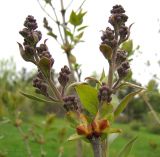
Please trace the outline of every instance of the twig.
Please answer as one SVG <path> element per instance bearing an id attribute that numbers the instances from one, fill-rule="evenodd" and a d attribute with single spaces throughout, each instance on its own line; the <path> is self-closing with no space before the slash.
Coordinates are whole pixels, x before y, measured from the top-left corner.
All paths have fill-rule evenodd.
<path id="1" fill-rule="evenodd" d="M 77 10 L 76 12 L 78 12 L 82 7 L 86 1 L 87 0 L 84 0 L 80 6 Z"/>
<path id="2" fill-rule="evenodd" d="M 102 155 L 101 141 L 100 138 L 93 138 L 90 140 L 93 148 L 94 156 L 95 157 L 101 157 Z"/>
<path id="3" fill-rule="evenodd" d="M 59 1 L 61 2 L 61 13 L 63 22 L 62 26 L 63 24 L 64 35 L 65 39 L 65 43 L 68 43 L 68 39 L 66 34 L 66 30 L 65 26 L 66 26 L 65 14 L 66 10 L 64 8 L 63 0 Z"/>
<path id="4" fill-rule="evenodd" d="M 51 19 L 56 23 L 57 23 L 55 19 L 53 18 L 52 17 L 44 8 L 41 4 L 39 0 L 37 0 L 38 3 L 43 12 Z"/>
<path id="5" fill-rule="evenodd" d="M 55 94 L 55 95 L 58 99 L 58 100 L 62 101 L 62 99 L 61 95 L 53 83 L 54 82 L 50 79 L 47 79 L 47 81 L 51 90 L 52 90 L 53 94 Z"/>
<path id="6" fill-rule="evenodd" d="M 52 4 L 51 2 L 50 5 L 54 13 L 56 20 L 56 24 L 57 24 L 60 36 L 63 43 L 64 45 L 64 41 L 60 27 L 60 22 L 59 22 L 57 14 L 55 9 L 53 5 Z"/>
<path id="7" fill-rule="evenodd" d="M 66 10 L 70 7 L 73 2 L 73 0 L 71 0 L 67 7 L 66 6 Z"/>

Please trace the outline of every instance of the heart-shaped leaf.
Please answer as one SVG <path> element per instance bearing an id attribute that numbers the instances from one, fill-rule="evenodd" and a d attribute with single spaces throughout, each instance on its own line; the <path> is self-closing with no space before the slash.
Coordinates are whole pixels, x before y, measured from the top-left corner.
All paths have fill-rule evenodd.
<path id="1" fill-rule="evenodd" d="M 76 86 L 75 87 L 76 91 L 84 108 L 89 112 L 95 115 L 97 113 L 98 109 L 98 102 L 99 104 L 98 97 L 98 91 L 94 88 L 89 85 L 81 84 Z"/>

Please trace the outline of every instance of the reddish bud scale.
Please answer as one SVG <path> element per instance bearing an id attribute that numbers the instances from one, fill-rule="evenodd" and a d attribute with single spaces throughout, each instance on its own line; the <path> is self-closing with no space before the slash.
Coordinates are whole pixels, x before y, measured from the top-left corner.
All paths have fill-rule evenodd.
<path id="1" fill-rule="evenodd" d="M 92 126 L 90 125 L 85 126 L 87 125 L 79 125 L 76 129 L 77 133 L 80 135 L 85 135 L 87 137 L 91 137 L 92 135 Z"/>
<path id="2" fill-rule="evenodd" d="M 94 136 L 97 137 L 101 136 L 102 132 L 108 127 L 110 126 L 109 123 L 109 121 L 104 119 L 100 120 L 94 120 L 91 124 L 87 125 L 88 126 L 81 124 L 83 125 L 80 125 L 76 128 L 77 132 L 79 135 L 83 135 L 87 137 L 88 138 L 90 138 Z"/>

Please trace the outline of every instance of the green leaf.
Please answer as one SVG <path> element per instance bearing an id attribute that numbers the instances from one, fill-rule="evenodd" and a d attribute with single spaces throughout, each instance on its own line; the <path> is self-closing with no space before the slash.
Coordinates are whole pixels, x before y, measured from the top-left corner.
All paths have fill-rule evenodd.
<path id="1" fill-rule="evenodd" d="M 76 37 L 79 41 L 82 37 L 84 33 L 85 32 L 82 32 L 76 36 Z"/>
<path id="2" fill-rule="evenodd" d="M 157 90 L 157 87 L 158 85 L 156 81 L 152 79 L 152 80 L 149 81 L 147 86 L 147 90 L 149 91 L 153 91 L 152 92 Z"/>
<path id="3" fill-rule="evenodd" d="M 70 37 L 71 41 L 73 38 L 73 34 L 69 31 L 65 29 L 65 31 L 66 35 Z"/>
<path id="4" fill-rule="evenodd" d="M 102 118 L 107 119 L 111 124 L 114 120 L 114 114 L 113 113 L 109 113 L 107 114 Z"/>
<path id="5" fill-rule="evenodd" d="M 118 134 L 117 133 L 119 134 L 123 131 L 121 129 L 117 128 L 109 128 L 105 129 L 102 133 L 102 139 L 108 138 L 107 137 L 111 134 L 116 134 L 114 133 Z"/>
<path id="6" fill-rule="evenodd" d="M 50 75 L 51 63 L 50 59 L 49 59 L 45 57 L 44 57 L 42 58 L 41 58 L 38 64 L 39 67 L 42 72 L 45 76 L 45 77 L 50 78 Z"/>
<path id="7" fill-rule="evenodd" d="M 68 141 L 72 141 L 84 138 L 84 136 L 76 134 L 74 134 L 70 136 L 67 140 Z"/>
<path id="8" fill-rule="evenodd" d="M 70 16 L 70 20 L 69 21 L 71 24 L 76 26 L 77 22 L 77 17 L 76 12 L 72 11 Z"/>
<path id="9" fill-rule="evenodd" d="M 101 82 L 94 77 L 86 77 L 85 80 L 94 81 L 96 83 L 101 85 Z"/>
<path id="10" fill-rule="evenodd" d="M 79 28 L 78 27 L 77 31 L 80 31 L 88 27 L 89 26 L 83 26 Z"/>
<path id="11" fill-rule="evenodd" d="M 104 68 L 103 69 L 99 80 L 100 84 L 97 84 L 96 88 L 99 89 L 101 84 L 105 79 L 106 78 Z"/>
<path id="12" fill-rule="evenodd" d="M 98 109 L 98 103 L 99 105 L 98 96 L 98 91 L 94 88 L 88 85 L 81 84 L 76 86 L 75 87 L 76 91 L 84 108 L 89 112 L 95 115 L 97 113 Z"/>
<path id="13" fill-rule="evenodd" d="M 77 86 L 77 85 L 86 84 L 88 85 L 88 83 L 84 82 L 73 82 L 75 83 L 71 83 L 66 89 L 66 94 L 69 94 L 71 90 Z"/>
<path id="14" fill-rule="evenodd" d="M 124 82 L 122 85 L 128 86 L 134 88 L 145 90 L 147 89 L 139 85 L 128 82 Z"/>
<path id="15" fill-rule="evenodd" d="M 129 102 L 131 101 L 134 96 L 142 91 L 142 89 L 137 91 L 136 91 L 129 94 L 125 97 L 124 97 L 120 103 L 117 107 L 114 112 L 114 116 L 117 117 L 122 111 L 123 113 L 123 111 L 126 107 Z"/>
<path id="16" fill-rule="evenodd" d="M 46 34 L 54 38 L 55 39 L 57 39 L 57 35 L 55 34 L 51 31 L 50 31 Z"/>
<path id="17" fill-rule="evenodd" d="M 109 46 L 105 44 L 101 44 L 99 48 L 100 50 L 103 54 L 106 59 L 110 60 L 112 57 L 113 51 L 112 53 L 112 48 Z"/>
<path id="18" fill-rule="evenodd" d="M 134 138 L 128 142 L 120 152 L 118 156 L 116 157 L 128 157 L 129 154 L 132 149 L 134 143 L 137 139 L 137 137 Z"/>
<path id="19" fill-rule="evenodd" d="M 121 48 L 125 51 L 128 52 L 128 56 L 132 55 L 133 49 L 133 41 L 131 40 L 129 40 L 123 43 Z"/>
<path id="20" fill-rule="evenodd" d="M 108 128 L 104 130 L 103 133 L 106 134 L 119 133 L 123 132 L 122 131 L 122 129 L 116 128 Z"/>
<path id="21" fill-rule="evenodd" d="M 81 32 L 81 33 L 74 37 L 74 42 L 76 45 L 79 41 L 80 42 L 81 39 L 84 33 L 85 32 Z"/>
<path id="22" fill-rule="evenodd" d="M 85 11 L 83 14 L 81 10 L 77 15 L 76 12 L 72 11 L 70 17 L 69 21 L 72 25 L 77 26 L 81 25 L 83 21 L 83 17 L 86 13 Z"/>
<path id="23" fill-rule="evenodd" d="M 104 102 L 102 105 L 100 112 L 103 118 L 105 115 L 109 115 L 108 114 L 113 112 L 113 105 L 112 104 L 108 104 Z"/>
<path id="24" fill-rule="evenodd" d="M 132 71 L 130 69 L 127 75 L 124 79 L 126 81 L 130 81 L 132 78 Z"/>
<path id="25" fill-rule="evenodd" d="M 37 97 L 33 95 L 28 94 L 21 91 L 20 92 L 21 94 L 26 97 L 30 99 L 35 100 L 40 102 L 51 103 L 55 103 L 53 102 L 58 103 L 60 102 L 55 100 L 56 101 L 50 101 Z"/>

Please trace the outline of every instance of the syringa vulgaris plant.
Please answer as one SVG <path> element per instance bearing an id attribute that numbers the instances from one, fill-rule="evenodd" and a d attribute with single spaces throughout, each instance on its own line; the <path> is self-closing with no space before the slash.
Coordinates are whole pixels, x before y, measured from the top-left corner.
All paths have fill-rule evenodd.
<path id="1" fill-rule="evenodd" d="M 127 52 L 121 49 L 121 45 L 126 41 L 127 41 L 130 35 L 130 30 L 132 25 L 128 26 L 126 24 L 128 17 L 125 13 L 125 11 L 121 5 L 115 5 L 112 9 L 108 22 L 110 23 L 110 27 L 107 27 L 102 33 L 100 46 L 100 50 L 104 56 L 109 65 L 108 75 L 106 77 L 104 69 L 99 80 L 92 77 L 88 77 L 85 79 L 95 81 L 96 87 L 91 86 L 86 82 L 75 82 L 71 84 L 69 80 L 73 77 L 73 73 L 66 65 L 60 70 L 57 80 L 62 88 L 57 87 L 53 80 L 52 73 L 52 68 L 54 68 L 54 60 L 47 46 L 47 40 L 41 43 L 42 33 L 36 29 L 38 28 L 36 21 L 33 16 L 29 15 L 24 22 L 24 29 L 19 33 L 23 36 L 24 40 L 22 45 L 18 42 L 22 58 L 26 61 L 31 62 L 37 67 L 38 71 L 36 78 L 32 81 L 37 93 L 38 93 L 46 97 L 46 101 L 49 101 L 54 104 L 57 104 L 65 110 L 67 119 L 68 119 L 75 131 L 75 134 L 70 136 L 67 141 L 81 139 L 91 144 L 94 153 L 94 157 L 109 157 L 109 138 L 111 133 L 121 133 L 123 129 L 111 127 L 114 121 L 123 111 L 131 99 L 137 94 L 142 93 L 145 89 L 137 85 L 125 81 L 125 78 L 130 74 L 130 65 Z M 113 105 L 113 96 L 115 96 L 118 90 L 126 86 L 130 86 L 136 89 L 134 92 L 128 94 L 121 100 L 119 104 Z M 136 138 L 134 138 L 116 155 L 119 157 L 126 157 L 129 153 Z M 38 100 L 42 99 L 22 92 L 23 95 Z M 75 90 L 76 94 L 73 94 L 73 89 Z"/>

